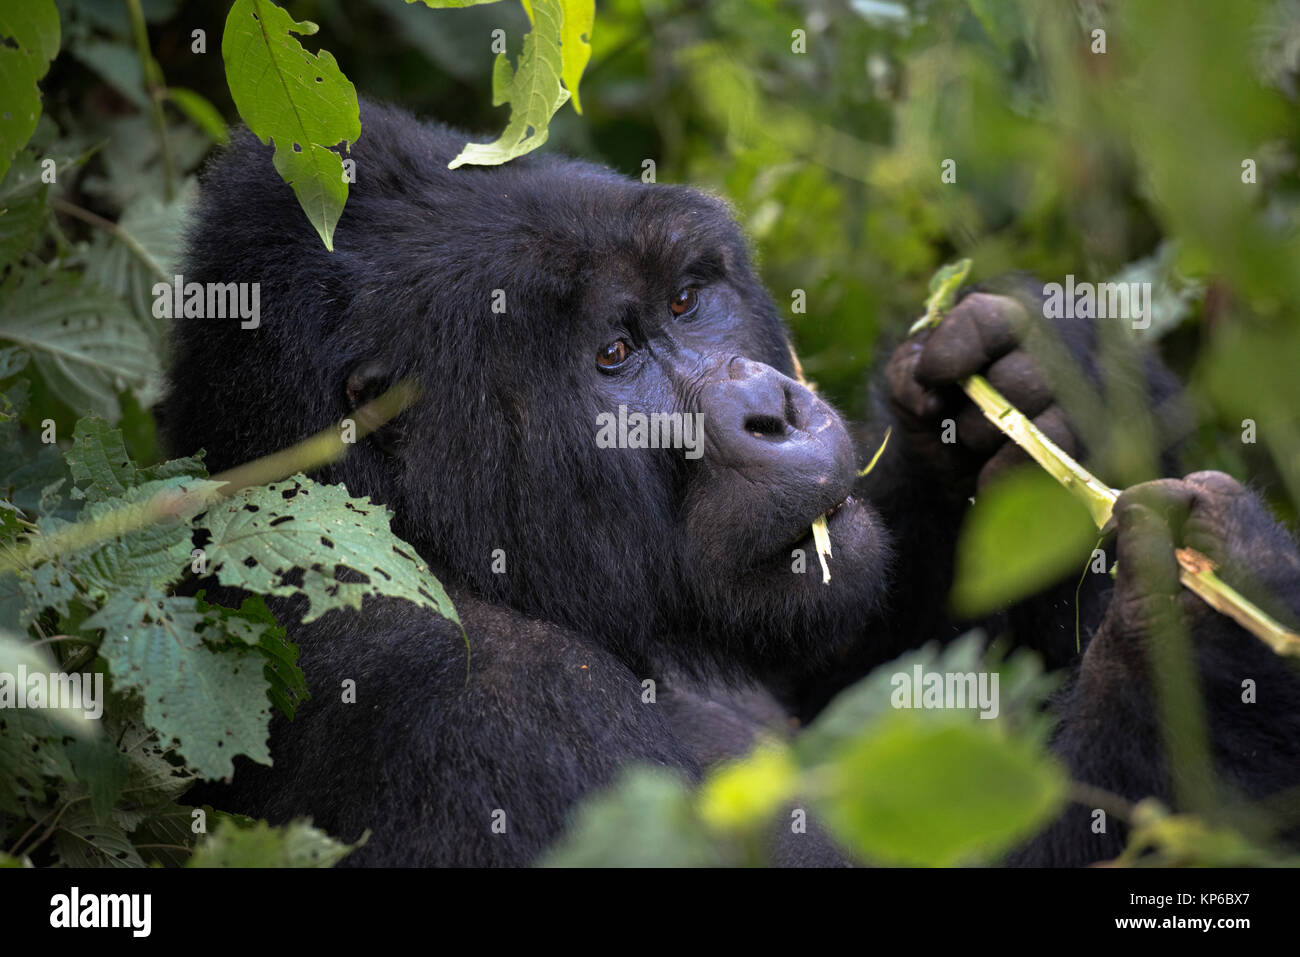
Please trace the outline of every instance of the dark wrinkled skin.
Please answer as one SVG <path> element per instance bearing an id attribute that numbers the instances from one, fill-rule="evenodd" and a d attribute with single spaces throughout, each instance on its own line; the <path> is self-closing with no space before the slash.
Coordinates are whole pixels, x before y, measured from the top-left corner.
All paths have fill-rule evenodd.
<path id="1" fill-rule="evenodd" d="M 242 331 L 236 321 L 181 319 L 174 328 L 170 391 L 158 414 L 173 455 L 206 447 L 213 472 L 282 448 L 336 422 L 403 377 L 421 386 L 419 401 L 318 476 L 390 506 L 395 528 L 431 565 L 454 599 L 474 653 L 467 659 L 459 631 L 431 611 L 385 598 L 299 626 L 294 602 L 277 602 L 313 694 L 294 721 L 272 720 L 273 769 L 240 762 L 233 783 L 199 789 L 191 799 L 279 821 L 304 815 L 343 840 L 372 833 L 347 864 L 528 864 L 563 832 L 572 807 L 636 761 L 695 779 L 713 762 L 746 751 L 758 733 L 781 733 L 785 713 L 810 721 L 835 691 L 910 647 L 959 635 L 968 625 L 946 615 L 953 546 L 969 494 L 1022 456 L 981 420 L 955 383 L 981 371 L 1065 449 L 1085 453 L 1016 335 L 1035 307 L 992 293 L 966 295 L 937 329 L 900 345 L 880 377 L 878 415 L 858 431 L 796 380 L 785 328 L 749 265 L 744 240 L 722 204 L 686 188 L 642 185 L 585 163 L 534 154 L 498 168 L 446 170 L 464 135 L 365 103 L 357 178 L 328 254 L 272 167 L 269 150 L 245 133 L 208 170 L 183 269 L 187 282 L 261 281 L 262 326 Z M 1167 588 L 1168 555 L 1181 536 L 1282 599 L 1277 614 L 1296 615 L 1300 583 L 1293 544 L 1248 491 L 1200 476 L 1130 491 L 1118 512 L 1120 564 L 1153 573 L 1092 583 L 1082 597 L 1085 650 L 1080 667 L 1074 649 L 1073 585 L 1051 589 L 986 623 L 1076 674 L 1058 699 L 1055 748 L 1077 778 L 1131 799 L 1170 795 L 1145 672 L 1148 618 L 1171 604 L 1186 608 L 1206 689 L 1219 766 L 1242 791 L 1258 797 L 1299 781 L 1300 693 L 1294 676 L 1253 637 Z M 596 449 L 596 416 L 622 405 L 633 411 L 704 413 L 704 454 L 696 461 L 668 449 Z M 1011 857 L 1014 863 L 1083 864 L 1116 854 L 1123 827 L 1095 837 L 1084 809 L 1075 808 Z M 779 826 L 774 851 L 779 864 L 842 864 L 814 820 L 806 836 Z M 833 505 L 834 581 L 822 585 L 807 525 Z M 1082 368 L 1095 373 L 1095 335 L 1083 322 L 1061 330 Z M 1178 392 L 1169 374 L 1148 361 L 1140 387 L 1161 403 Z M 866 480 L 853 475 L 890 424 L 898 436 Z M 699 310 L 675 317 L 666 304 L 687 283 L 699 287 Z M 617 369 L 598 369 L 594 357 L 619 337 L 633 347 Z M 1244 674 L 1259 682 L 1259 704 L 1244 708 L 1235 689 Z M 941 421 L 956 420 L 958 444 L 939 442 Z M 343 680 L 356 681 L 358 704 L 341 703 Z M 791 573 L 794 549 L 804 548 L 808 574 Z M 507 312 L 490 312 L 494 289 L 506 291 Z M 644 679 L 656 681 L 658 703 L 644 702 Z M 506 811 L 506 833 L 491 830 L 497 810 Z M 506 556 L 506 574 L 492 569 L 497 548 Z"/>

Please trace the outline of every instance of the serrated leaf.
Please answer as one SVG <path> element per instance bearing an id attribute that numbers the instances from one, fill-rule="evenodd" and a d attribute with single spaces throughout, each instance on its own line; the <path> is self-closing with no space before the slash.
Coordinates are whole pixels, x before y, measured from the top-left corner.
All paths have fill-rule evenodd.
<path id="1" fill-rule="evenodd" d="M 305 676 L 298 666 L 298 647 L 287 640 L 285 628 L 280 625 L 260 595 L 253 595 L 243 599 L 238 610 L 205 602 L 205 591 L 196 594 L 197 607 L 207 615 L 225 638 L 259 650 L 265 658 L 265 673 L 269 686 L 268 693 L 273 703 L 292 721 L 298 706 L 309 697 Z M 204 639 L 213 640 L 215 630 L 205 630 Z"/>
<path id="2" fill-rule="evenodd" d="M 213 833 L 197 846 L 188 866 L 196 868 L 228 867 L 243 868 L 289 867 L 331 867 L 362 843 L 348 844 L 338 841 L 311 825 L 309 820 L 298 820 L 281 827 L 272 827 L 264 821 L 258 821 L 250 826 L 241 827 L 228 820 L 221 820 Z"/>
<path id="3" fill-rule="evenodd" d="M 143 867 L 144 863 L 126 833 L 111 821 L 101 822 L 96 819 L 93 811 L 85 801 L 72 804 L 58 820 L 58 828 L 54 837 L 56 863 L 60 866 L 78 868 L 95 867 L 132 868 Z"/>
<path id="4" fill-rule="evenodd" d="M 59 556 L 58 562 L 71 569 L 80 582 L 83 595 L 94 600 L 102 600 L 122 588 L 162 589 L 178 580 L 190 566 L 192 546 L 191 529 L 182 514 L 144 525 L 89 548 Z M 180 493 L 206 488 L 214 488 L 218 484 L 201 479 L 173 478 L 144 484 L 131 489 L 113 500 L 91 503 L 80 516 L 80 521 L 99 521 L 109 514 L 133 509 L 148 510 L 155 495 L 169 491 Z"/>
<path id="5" fill-rule="evenodd" d="M 85 622 L 83 628 L 105 630 L 99 653 L 108 663 L 117 688 L 132 688 L 143 697 L 145 721 L 164 742 L 176 741 L 177 750 L 194 770 L 205 778 L 225 778 L 233 772 L 232 758 L 238 753 L 264 764 L 270 764 L 268 741 L 269 712 L 260 654 L 231 648 L 217 653 L 206 647 L 199 632 L 208 619 L 196 609 L 194 599 L 138 593 L 121 593 L 110 596 L 102 608 Z"/>
<path id="6" fill-rule="evenodd" d="M 41 111 L 41 96 L 38 82 L 46 73 L 59 48 L 60 28 L 58 12 L 53 0 L 24 0 L 0 5 L 0 101 L 5 105 L 0 114 L 0 177 L 4 176 L 14 156 L 27 142 L 35 130 Z"/>
<path id="7" fill-rule="evenodd" d="M 47 386 L 62 401 L 77 411 L 93 410 L 112 422 L 121 416 L 117 393 L 129 388 L 142 392 L 161 374 L 156 347 L 120 301 L 68 274 L 61 274 L 43 283 L 30 276 L 8 282 L 0 292 L 0 339 L 18 344 L 28 351 Z"/>
<path id="8" fill-rule="evenodd" d="M 136 469 L 126 450 L 121 430 L 112 427 L 100 417 L 88 416 L 78 420 L 75 425 L 72 446 L 63 453 L 74 483 L 89 502 L 96 502 L 119 496 L 136 485 Z"/>
<path id="9" fill-rule="evenodd" d="M 562 14 L 559 0 L 533 0 L 534 27 L 525 37 L 521 54 L 500 102 L 510 102 L 511 117 L 500 138 L 489 144 L 470 143 L 447 165 L 453 169 L 465 164 L 482 165 L 498 165 L 538 148 L 546 142 L 550 119 L 570 96 L 561 84 L 562 58 L 560 50 Z M 509 64 L 503 66 L 504 54 L 499 54 L 494 69 L 494 101 L 497 101 L 498 83 L 504 84 Z"/>
<path id="10" fill-rule="evenodd" d="M 359 610 L 365 595 L 403 597 L 458 622 L 455 611 L 443 588 L 414 550 L 391 533 L 389 510 L 364 498 L 351 498 L 343 486 L 318 484 L 300 475 L 277 483 L 243 490 L 235 496 L 212 506 L 196 523 L 212 532 L 207 549 L 211 569 L 221 583 L 275 596 L 306 595 L 311 605 L 303 620 L 312 621 L 332 608 L 349 607 Z M 336 565 L 362 574 L 367 581 L 341 581 L 335 576 Z M 285 578 L 296 568 L 304 569 L 301 585 Z"/>
<path id="11" fill-rule="evenodd" d="M 359 106 L 355 88 L 341 72 L 332 54 L 322 49 L 317 56 L 306 52 L 291 34 L 310 35 L 319 29 L 311 22 L 295 22 L 284 10 L 265 0 L 236 0 L 226 20 L 221 47 L 231 93 L 241 117 L 262 142 L 275 145 L 274 166 L 284 180 L 291 185 L 304 211 L 328 249 L 332 249 L 332 236 L 347 199 L 348 189 L 340 156 L 326 147 L 355 142 L 360 134 Z"/>

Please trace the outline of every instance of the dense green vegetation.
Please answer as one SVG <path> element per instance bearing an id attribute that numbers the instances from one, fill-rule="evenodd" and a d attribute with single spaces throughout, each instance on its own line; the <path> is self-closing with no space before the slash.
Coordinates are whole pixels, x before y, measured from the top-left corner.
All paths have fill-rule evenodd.
<path id="1" fill-rule="evenodd" d="M 305 593 L 314 616 L 380 589 L 454 614 L 439 584 L 390 532 L 386 510 L 296 474 L 340 449 L 314 449 L 223 499 L 199 460 L 162 461 L 149 408 L 159 395 L 166 345 L 153 288 L 175 274 L 197 169 L 240 119 L 277 146 L 277 165 L 327 246 L 346 199 L 346 144 L 366 135 L 356 116 L 356 91 L 502 138 L 460 159 L 499 163 L 537 147 L 589 156 L 629 175 L 708 188 L 727 198 L 752 239 L 763 277 L 791 325 L 806 375 L 853 417 L 868 414 L 870 369 L 921 313 L 934 271 L 966 256 L 977 280 L 1020 270 L 1049 282 L 1151 282 L 1154 306 L 1147 327 L 1108 326 L 1108 362 L 1123 369 L 1137 345 L 1153 344 L 1187 382 L 1198 419 L 1184 461 L 1249 480 L 1287 520 L 1300 511 L 1300 177 L 1300 3 L 1290 0 L 1198 4 L 936 0 L 608 0 L 582 42 L 590 4 L 552 0 L 477 4 L 326 0 L 229 2 L 12 0 L 0 18 L 0 301 L 0 672 L 94 671 L 107 677 L 103 720 L 32 708 L 0 714 L 0 861 L 44 864 L 333 863 L 347 848 L 302 824 L 278 830 L 176 802 L 195 777 L 223 777 L 236 753 L 264 760 L 270 709 L 291 713 L 304 690 L 293 647 L 259 598 L 235 610 L 167 593 L 183 577 L 207 572 L 261 595 Z M 1048 728 L 1039 708 L 1053 682 L 1027 653 L 1004 660 L 973 637 L 887 666 L 842 697 L 792 748 L 771 747 L 713 774 L 701 793 L 644 769 L 588 805 L 550 863 L 711 863 L 761 861 L 756 838 L 764 819 L 799 795 L 823 810 L 843 844 L 870 861 L 947 865 L 990 860 L 1052 815 L 1073 787 L 1042 747 Z M 962 590 L 974 607 L 1017 599 L 1042 584 L 1028 570 L 1084 568 L 1095 534 L 1034 478 L 989 505 Z M 1280 863 L 1276 810 L 1198 800 L 1196 818 L 1148 805 L 1100 804 L 1136 824 L 1134 842 L 1165 862 Z M 1093 452 L 1089 468 L 1119 489 L 1159 474 L 1144 397 L 1077 382 L 1059 396 Z M 944 671 L 1001 670 L 1004 707 L 998 721 L 882 710 L 890 675 L 919 663 Z M 309 536 L 328 530 L 353 569 L 384 569 L 384 585 L 339 585 L 272 517 Z M 307 115 L 255 77 L 266 62 L 321 76 L 323 107 Z M 224 544 L 226 558 L 209 568 L 191 546 L 195 529 Z M 301 558 L 306 576 L 287 584 L 274 562 L 286 553 Z M 252 11 L 266 12 L 275 45 L 248 28 Z M 1017 505 L 1060 520 L 1012 522 Z M 264 508 L 260 526 L 242 519 L 248 501 Z M 634 825 L 647 839 L 631 847 L 622 837 Z"/>

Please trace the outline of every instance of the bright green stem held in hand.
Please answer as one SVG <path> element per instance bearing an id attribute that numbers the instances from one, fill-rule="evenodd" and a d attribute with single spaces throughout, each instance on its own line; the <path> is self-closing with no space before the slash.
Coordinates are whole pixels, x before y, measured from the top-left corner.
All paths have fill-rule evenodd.
<path id="1" fill-rule="evenodd" d="M 964 381 L 961 386 L 988 419 L 1027 453 L 1062 485 L 1084 503 L 1099 530 L 1107 524 L 1119 492 L 1101 482 L 1048 438 L 981 376 L 975 374 Z M 1175 554 L 1180 566 L 1180 582 L 1218 612 L 1228 616 L 1267 644 L 1279 655 L 1300 657 L 1300 636 L 1290 631 L 1214 574 L 1214 564 L 1208 557 L 1190 548 L 1177 548 Z"/>

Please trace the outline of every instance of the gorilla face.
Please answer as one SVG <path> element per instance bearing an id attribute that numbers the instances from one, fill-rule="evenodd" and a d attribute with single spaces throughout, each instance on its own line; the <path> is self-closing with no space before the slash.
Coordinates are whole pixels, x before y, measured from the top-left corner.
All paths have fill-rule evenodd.
<path id="1" fill-rule="evenodd" d="M 449 487 L 472 482 L 475 491 L 451 491 L 456 502 L 483 503 L 467 510 L 467 523 L 449 537 L 457 543 L 471 536 L 476 544 L 449 553 L 435 535 L 419 544 L 494 599 L 611 639 L 629 657 L 668 658 L 697 670 L 704 661 L 758 670 L 794 659 L 815 659 L 856 623 L 859 625 L 877 597 L 885 546 L 869 506 L 851 496 L 858 457 L 839 414 L 796 378 L 785 332 L 748 263 L 742 236 L 722 204 L 683 188 L 648 187 L 606 176 L 570 183 L 565 165 L 535 170 L 529 189 L 534 200 L 524 221 L 512 221 L 506 252 L 481 280 L 502 291 L 506 311 L 457 322 L 485 366 L 472 379 L 478 395 L 465 395 L 465 368 L 448 369 L 436 353 L 416 369 L 427 397 L 406 416 L 436 426 L 438 433 L 409 449 L 404 471 L 422 486 L 399 511 L 439 515 L 447 510 Z M 600 440 L 601 424 L 685 422 L 677 447 L 611 447 Z M 468 433 L 452 441 L 453 453 L 430 473 L 428 448 L 447 443 L 448 410 L 477 406 Z M 832 581 L 824 585 L 809 526 L 818 516 L 829 516 Z M 463 238 L 459 258 L 475 258 L 477 239 Z M 506 573 L 491 572 L 493 549 L 501 549 Z"/>
<path id="2" fill-rule="evenodd" d="M 535 155 L 493 169 L 445 169 L 462 137 L 435 126 L 416 127 L 400 113 L 365 105 L 362 140 L 352 150 L 360 171 L 337 229 L 333 255 L 322 249 L 260 145 L 243 138 L 222 160 L 218 178 L 246 201 L 236 205 L 209 190 L 198 219 L 218 235 L 192 239 L 186 280 L 260 280 L 263 322 L 256 331 L 206 322 L 201 347 L 181 329 L 167 418 L 178 423 L 214 417 L 185 404 L 220 399 L 229 416 L 204 430 L 215 468 L 284 446 L 340 418 L 400 378 L 421 386 L 419 401 L 323 476 L 391 506 L 396 531 L 419 549 L 441 576 L 522 611 L 597 636 L 631 665 L 648 669 L 667 660 L 696 671 L 813 663 L 879 599 L 888 546 L 869 506 L 851 496 L 857 457 L 840 416 L 794 376 L 785 330 L 749 264 L 743 238 L 723 204 L 689 189 L 641 184 L 583 163 Z M 703 426 L 692 448 L 604 447 L 601 423 L 638 416 L 686 415 Z M 823 585 L 809 523 L 829 515 L 832 581 Z M 215 382 L 213 337 L 226 337 L 231 382 Z M 173 450 L 185 450 L 188 437 L 173 433 Z"/>

